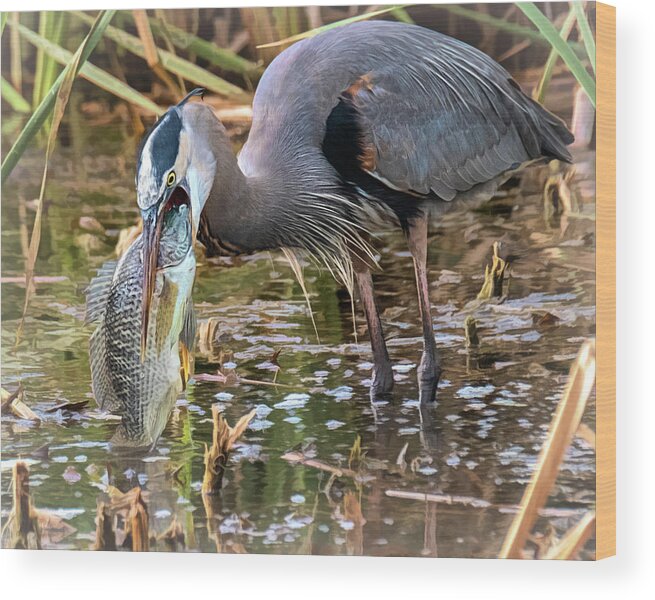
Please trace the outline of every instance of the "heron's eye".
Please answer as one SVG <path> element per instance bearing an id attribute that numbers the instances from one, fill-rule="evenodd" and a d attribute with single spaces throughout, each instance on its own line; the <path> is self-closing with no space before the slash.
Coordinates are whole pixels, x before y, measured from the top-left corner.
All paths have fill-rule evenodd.
<path id="1" fill-rule="evenodd" d="M 174 171 L 171 171 L 168 175 L 167 182 L 167 186 L 170 187 L 175 183 L 176 179 L 176 175 Z"/>

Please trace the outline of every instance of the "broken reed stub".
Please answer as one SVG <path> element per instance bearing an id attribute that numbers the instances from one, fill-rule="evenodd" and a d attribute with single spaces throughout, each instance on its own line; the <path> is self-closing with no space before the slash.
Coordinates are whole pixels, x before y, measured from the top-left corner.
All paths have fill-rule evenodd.
<path id="1" fill-rule="evenodd" d="M 464 325 L 465 332 L 466 346 L 467 348 L 478 347 L 480 344 L 477 327 L 477 322 L 475 318 L 470 315 L 466 317 Z"/>
<path id="2" fill-rule="evenodd" d="M 98 506 L 96 524 L 96 537 L 93 549 L 100 551 L 113 551 L 117 550 L 115 532 L 113 526 L 113 515 L 106 503 L 102 502 Z"/>
<path id="3" fill-rule="evenodd" d="M 149 551 L 149 523 L 148 510 L 140 489 L 136 487 L 136 491 L 133 498 L 128 518 L 128 528 L 126 540 L 131 540 L 131 550 L 137 552 L 145 552 Z"/>
<path id="4" fill-rule="evenodd" d="M 12 474 L 13 496 L 13 506 L 3 533 L 3 547 L 18 549 L 41 549 L 41 542 L 38 521 L 38 515 L 33 506 L 29 488 L 29 469 L 25 462 L 17 461 L 13 468 Z M 5 543 L 5 532 L 8 537 Z"/>
<path id="5" fill-rule="evenodd" d="M 212 442 L 210 447 L 205 446 L 204 462 L 205 469 L 201 491 L 203 495 L 211 495 L 218 494 L 222 486 L 222 481 L 230 450 L 246 429 L 256 413 L 254 409 L 249 413 L 241 417 L 234 427 L 230 427 L 222 413 L 218 404 L 212 404 L 212 419 L 213 423 Z"/>
<path id="6" fill-rule="evenodd" d="M 503 284 L 508 264 L 506 261 L 499 256 L 499 242 L 494 242 L 493 247 L 492 266 L 485 265 L 485 275 L 483 285 L 477 297 L 478 300 L 488 300 L 492 298 L 500 298 L 503 294 Z"/>
<path id="7" fill-rule="evenodd" d="M 545 219 L 549 219 L 553 216 L 575 213 L 579 211 L 579 201 L 571 185 L 576 170 L 572 166 L 564 165 L 555 159 L 549 163 L 549 175 L 544 186 L 543 193 L 543 202 Z"/>
<path id="8" fill-rule="evenodd" d="M 174 552 L 184 550 L 185 546 L 185 538 L 184 531 L 182 527 L 174 516 L 170 526 L 165 532 L 158 537 L 158 541 L 163 541 L 167 550 Z"/>

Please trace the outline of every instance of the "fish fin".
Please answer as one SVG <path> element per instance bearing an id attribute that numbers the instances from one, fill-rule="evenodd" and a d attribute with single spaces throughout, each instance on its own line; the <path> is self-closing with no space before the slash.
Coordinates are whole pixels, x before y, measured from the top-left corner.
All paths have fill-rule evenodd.
<path id="1" fill-rule="evenodd" d="M 86 291 L 86 301 L 85 324 L 93 323 L 100 320 L 104 313 L 111 285 L 117 265 L 117 261 L 108 261 L 101 266 L 96 275 L 91 281 Z"/>
<path id="2" fill-rule="evenodd" d="M 153 440 L 152 437 L 144 433 L 142 437 L 133 437 L 129 435 L 123 423 L 120 423 L 116 429 L 110 441 L 111 450 L 126 451 L 137 451 L 146 452 L 154 447 L 156 440 Z"/>
<path id="3" fill-rule="evenodd" d="M 187 308 L 184 319 L 184 323 L 180 335 L 180 349 L 181 377 L 184 389 L 186 389 L 186 384 L 193 373 L 194 362 L 193 349 L 194 351 L 196 332 L 196 318 L 192 300 L 190 299 L 187 304 Z"/>
<path id="4" fill-rule="evenodd" d="M 180 341 L 185 345 L 189 352 L 193 352 L 195 346 L 196 330 L 196 318 L 192 299 L 188 299 L 187 303 L 183 326 L 180 333 Z"/>
<path id="5" fill-rule="evenodd" d="M 93 394 L 97 404 L 102 410 L 106 409 L 112 411 L 117 410 L 120 406 L 120 402 L 116 396 L 112 385 L 108 367 L 106 361 L 106 356 L 105 333 L 104 326 L 100 325 L 91 336 L 89 344 L 90 363 L 92 378 L 92 386 Z"/>
<path id="6" fill-rule="evenodd" d="M 193 372 L 193 356 L 184 342 L 180 342 L 179 350 L 180 352 L 180 361 L 181 365 L 180 372 L 180 377 L 183 390 L 186 390 L 186 385 L 190 378 Z"/>

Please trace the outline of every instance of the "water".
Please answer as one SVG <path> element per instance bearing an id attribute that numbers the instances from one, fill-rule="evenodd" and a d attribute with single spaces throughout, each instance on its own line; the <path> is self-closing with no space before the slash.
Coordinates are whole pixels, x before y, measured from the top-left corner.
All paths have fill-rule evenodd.
<path id="1" fill-rule="evenodd" d="M 151 535 L 163 534 L 175 518 L 184 530 L 186 551 L 485 557 L 496 556 L 531 473 L 571 363 L 583 339 L 595 334 L 594 154 L 578 155 L 575 188 L 583 203 L 580 216 L 545 219 L 538 180 L 544 173 L 536 170 L 479 212 L 456 211 L 445 216 L 430 238 L 430 276 L 434 326 L 444 366 L 437 407 L 421 408 L 417 401 L 416 367 L 420 358 L 421 338 L 411 261 L 400 233 L 386 233 L 377 240 L 382 270 L 374 276 L 396 379 L 393 402 L 371 405 L 367 387 L 371 368 L 362 314 L 357 315 L 355 343 L 349 298 L 328 275 L 307 265 L 306 276 L 320 338 L 319 345 L 299 286 L 279 253 L 209 260 L 200 254 L 194 298 L 202 335 L 211 319 L 213 344 L 203 339 L 195 362 L 199 378 L 179 401 L 156 450 L 146 457 L 115 457 L 106 447 L 117 421 L 97 411 L 91 393 L 87 346 L 90 330 L 83 326 L 84 289 L 101 263 L 111 257 L 119 230 L 132 224 L 137 216 L 129 175 L 120 173 L 113 158 L 98 154 L 78 165 L 62 151 L 58 168 L 52 168 L 37 275 L 60 276 L 58 280 L 40 284 L 31 304 L 22 344 L 11 351 L 25 291 L 16 283 L 2 284 L 2 386 L 12 391 L 21 380 L 29 406 L 43 419 L 38 424 L 2 415 L 2 514 L 5 519 L 11 504 L 10 468 L 18 457 L 30 463 L 32 497 L 37 508 L 53 511 L 71 527 L 67 534 L 47 536 L 45 547 L 88 549 L 94 540 L 97 502 L 107 500 L 108 482 L 123 492 L 140 485 L 148 506 Z M 595 503 L 595 455 L 585 443 L 576 439 L 569 451 L 547 506 L 557 509 L 537 522 L 537 532 L 561 534 Z M 26 227 L 31 227 L 41 168 L 38 156 L 25 161 L 5 189 L 2 216 L 2 277 L 22 275 Z M 200 494 L 204 444 L 211 441 L 211 403 L 219 402 L 230 424 L 255 407 L 258 414 L 230 458 L 222 494 L 210 507 L 210 520 Z M 472 308 L 495 240 L 500 240 L 512 263 L 508 300 Z M 332 467 L 347 468 L 349 452 L 360 435 L 363 455 L 357 476 L 330 478 L 330 472 L 284 460 L 283 455 L 294 448 Z M 468 313 L 477 318 L 482 347 L 473 354 L 465 350 L 463 324 Z M 399 497 L 403 491 L 458 497 L 449 505 Z M 91 402 L 82 411 L 49 410 L 65 401 L 86 400 Z M 536 327 L 534 321 L 547 312 L 560 318 L 554 326 Z M 583 419 L 593 427 L 595 417 L 593 396 Z M 206 379 L 221 368 L 229 384 Z M 83 216 L 96 218 L 106 232 L 99 234 Z M 593 557 L 593 538 L 580 556 Z M 279 388 L 243 380 L 280 383 Z"/>

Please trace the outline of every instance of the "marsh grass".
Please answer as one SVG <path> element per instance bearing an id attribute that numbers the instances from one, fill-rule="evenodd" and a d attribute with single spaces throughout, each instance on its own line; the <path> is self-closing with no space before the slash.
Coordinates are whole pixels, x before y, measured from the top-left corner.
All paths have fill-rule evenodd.
<path id="1" fill-rule="evenodd" d="M 74 81 L 80 68 L 100 39 L 104 30 L 113 16 L 114 11 L 102 11 L 94 22 L 88 34 L 84 39 L 60 76 L 61 82 L 53 99 L 53 118 L 49 133 L 45 154 L 45 161 L 38 200 L 36 213 L 27 254 L 25 270 L 25 295 L 22 316 L 16 331 L 15 346 L 20 343 L 30 299 L 34 291 L 34 269 L 40 245 L 44 198 L 50 157 L 56 143 L 57 135 L 71 92 Z M 44 110 L 42 114 L 44 119 L 48 116 L 49 112 Z M 34 134 L 40 124 L 33 127 Z M 29 120 L 28 127 L 33 120 Z"/>
<path id="2" fill-rule="evenodd" d="M 595 82 L 571 47 L 563 38 L 551 22 L 539 9 L 533 2 L 521 2 L 516 4 L 520 9 L 530 20 L 566 64 L 578 82 L 588 95 L 595 108 L 596 102 L 596 86 Z M 574 7 L 572 12 L 576 17 L 581 8 L 575 9 L 579 2 L 571 2 Z M 588 29 L 588 22 L 582 12 L 582 18 Z M 586 49 L 588 53 L 592 49 L 587 46 Z"/>
<path id="3" fill-rule="evenodd" d="M 244 90 L 187 60 L 159 48 L 157 54 L 161 66 L 170 72 L 220 95 L 224 97 L 239 97 L 244 94 Z M 117 27 L 109 25 L 105 31 L 105 36 L 130 53 L 147 60 L 149 51 L 139 38 Z M 86 23 L 90 23 L 93 18 L 85 13 L 78 11 L 71 11 L 75 16 Z"/>

